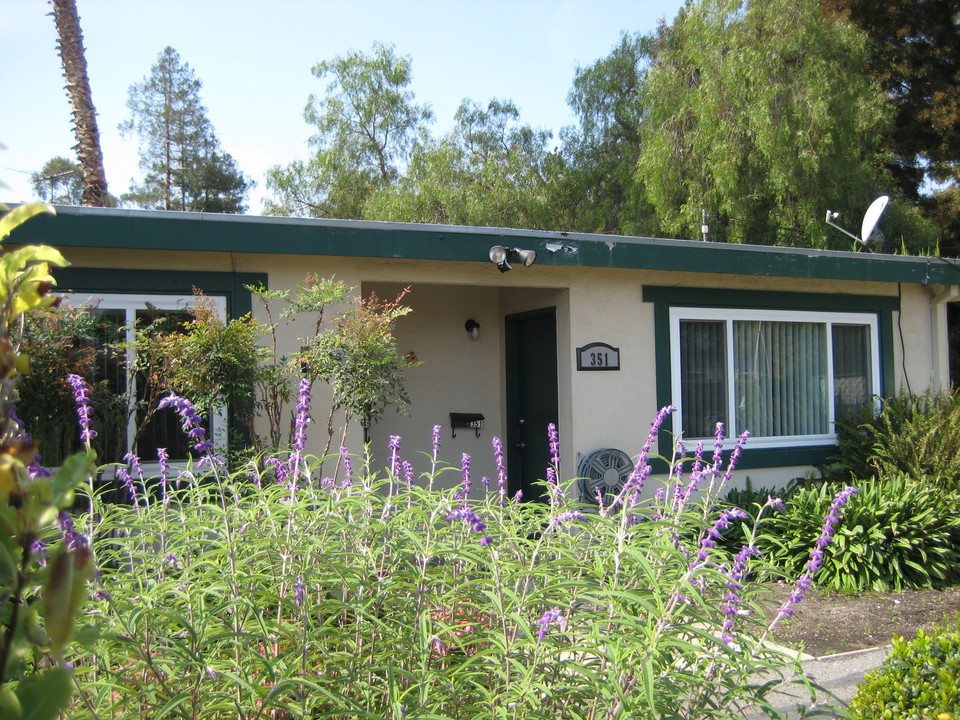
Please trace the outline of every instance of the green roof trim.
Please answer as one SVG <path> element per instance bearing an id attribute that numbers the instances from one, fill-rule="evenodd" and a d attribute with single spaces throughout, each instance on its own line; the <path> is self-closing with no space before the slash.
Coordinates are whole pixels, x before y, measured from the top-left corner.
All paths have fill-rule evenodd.
<path id="1" fill-rule="evenodd" d="M 39 215 L 16 230 L 10 240 L 16 243 L 42 243 L 64 248 L 74 247 L 248 253 L 290 254 L 476 262 L 487 263 L 490 246 L 499 245 L 537 250 L 537 263 L 524 272 L 536 272 L 537 266 L 598 267 L 804 278 L 947 285 L 960 284 L 960 261 L 931 257 L 904 256 L 678 240 L 539 231 L 318 219 L 289 218 L 74 207 L 57 207 L 57 216 Z"/>

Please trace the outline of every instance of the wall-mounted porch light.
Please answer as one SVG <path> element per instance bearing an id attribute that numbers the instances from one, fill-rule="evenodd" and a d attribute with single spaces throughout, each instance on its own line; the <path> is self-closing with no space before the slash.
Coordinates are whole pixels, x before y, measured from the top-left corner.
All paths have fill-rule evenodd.
<path id="1" fill-rule="evenodd" d="M 466 331 L 470 334 L 471 338 L 475 340 L 479 338 L 479 334 L 480 326 L 479 322 L 471 318 L 466 321 L 464 325 Z"/>
<path id="2" fill-rule="evenodd" d="M 527 250 L 516 248 L 509 249 L 503 246 L 493 246 L 489 252 L 490 261 L 497 265 L 498 269 L 504 273 L 512 269 L 512 263 L 521 262 L 525 268 L 530 266 L 536 261 L 536 252 L 532 250 Z"/>

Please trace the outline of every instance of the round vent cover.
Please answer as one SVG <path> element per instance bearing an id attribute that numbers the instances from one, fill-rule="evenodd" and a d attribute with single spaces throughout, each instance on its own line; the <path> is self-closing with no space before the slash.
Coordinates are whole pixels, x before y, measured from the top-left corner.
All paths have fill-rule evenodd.
<path id="1" fill-rule="evenodd" d="M 584 456 L 578 465 L 580 502 L 597 504 L 598 491 L 603 498 L 604 505 L 608 505 L 608 500 L 620 493 L 633 469 L 633 462 L 623 450 L 608 448 L 595 451 Z"/>

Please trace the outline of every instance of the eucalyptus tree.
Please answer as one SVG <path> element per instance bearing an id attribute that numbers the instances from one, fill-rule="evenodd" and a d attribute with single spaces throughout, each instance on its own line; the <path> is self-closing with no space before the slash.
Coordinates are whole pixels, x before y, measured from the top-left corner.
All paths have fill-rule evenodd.
<path id="1" fill-rule="evenodd" d="M 121 199 L 138 206 L 153 209 L 240 213 L 245 210 L 245 196 L 250 184 L 230 155 L 222 151 L 200 96 L 201 83 L 188 63 L 182 63 L 178 53 L 168 45 L 160 54 L 149 75 L 130 87 L 127 106 L 132 116 L 119 126 L 123 133 L 134 133 L 140 138 L 140 167 L 145 173 L 144 180 Z"/>
<path id="2" fill-rule="evenodd" d="M 548 148 L 550 132 L 521 123 L 519 108 L 509 100 L 492 99 L 484 107 L 466 98 L 456 111 L 453 130 L 439 139 L 423 141 L 416 146 L 404 176 L 374 194 L 365 205 L 364 217 L 398 221 L 510 227 L 543 228 L 554 224 L 556 213 L 551 205 L 549 191 L 550 165 L 554 160 Z"/>
<path id="3" fill-rule="evenodd" d="M 647 84 L 649 99 L 638 169 L 646 181 L 647 195 L 666 231 L 684 237 L 699 237 L 702 220 L 728 236 L 717 239 L 847 247 L 847 243 L 828 233 L 822 218 L 827 207 L 853 216 L 863 212 L 872 195 L 891 186 L 881 159 L 882 139 L 891 119 L 886 95 L 868 72 L 869 53 L 863 32 L 842 18 L 823 14 L 821 0 L 702 0 L 685 5 L 671 26 L 661 25 Z M 909 210 L 893 209 L 887 217 L 909 224 Z"/>
<path id="4" fill-rule="evenodd" d="M 372 194 L 396 181 L 401 175 L 416 141 L 425 136 L 427 124 L 433 119 L 430 107 L 417 104 L 409 86 L 412 79 L 411 58 L 397 55 L 392 46 L 375 44 L 370 55 L 354 51 L 314 65 L 311 72 L 319 80 L 327 80 L 324 96 L 310 95 L 303 118 L 316 129 L 308 142 L 313 152 L 308 159 L 295 161 L 286 166 L 274 166 L 267 174 L 267 185 L 276 197 L 265 204 L 268 213 L 327 217 L 358 218 L 362 216 L 364 204 Z"/>
<path id="5" fill-rule="evenodd" d="M 653 211 L 645 198 L 644 179 L 636 170 L 649 103 L 646 91 L 646 78 L 654 41 L 650 36 L 625 33 L 607 56 L 586 67 L 578 68 L 567 102 L 577 115 L 578 124 L 561 130 L 563 165 L 562 179 L 557 185 L 557 205 L 567 209 L 566 227 L 580 231 L 622 234 L 647 234 L 657 232 Z"/>

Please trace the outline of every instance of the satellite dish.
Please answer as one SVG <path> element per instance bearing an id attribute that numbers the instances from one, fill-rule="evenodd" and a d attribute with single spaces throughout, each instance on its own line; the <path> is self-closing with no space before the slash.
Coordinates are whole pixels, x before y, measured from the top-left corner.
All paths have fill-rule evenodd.
<path id="1" fill-rule="evenodd" d="M 871 237 L 874 232 L 882 214 L 886 208 L 889 202 L 889 196 L 883 196 L 879 197 L 873 201 L 865 213 L 862 221 L 861 232 L 859 237 L 834 222 L 841 214 L 835 211 L 827 210 L 825 218 L 825 222 L 866 247 L 869 243 Z"/>
<path id="2" fill-rule="evenodd" d="M 889 202 L 889 196 L 884 195 L 879 197 L 873 201 L 865 213 L 862 222 L 860 240 L 865 246 L 868 243 L 879 221 Z"/>

